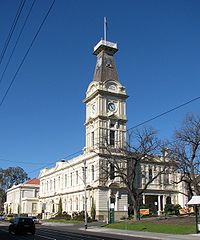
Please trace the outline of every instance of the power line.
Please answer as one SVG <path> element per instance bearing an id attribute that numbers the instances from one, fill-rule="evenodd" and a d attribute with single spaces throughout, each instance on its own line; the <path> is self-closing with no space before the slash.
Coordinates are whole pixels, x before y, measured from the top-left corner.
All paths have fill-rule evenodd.
<path id="1" fill-rule="evenodd" d="M 167 114 L 178 109 L 191 103 L 195 101 L 200 99 L 200 95 L 199 97 L 197 97 L 186 102 L 173 108 L 162 113 L 157 115 L 156 116 L 142 122 L 132 127 L 127 130 L 128 131 L 132 129 L 134 129 L 149 122 L 154 120 L 160 117 L 162 117 L 162 116 Z"/>
<path id="2" fill-rule="evenodd" d="M 197 98 L 191 99 L 191 100 L 184 103 L 173 108 L 151 118 L 136 125 L 132 127 L 127 130 L 128 131 L 132 129 L 136 128 L 149 122 L 162 116 L 167 114 L 180 108 L 195 101 L 200 99 L 200 97 L 195 97 Z M 35 170 L 28 173 L 29 174 L 37 171 L 40 170 L 45 167 L 49 166 L 53 164 L 58 161 L 55 161 L 51 163 Z M 73 153 L 67 156 L 66 158 L 70 158 L 69 157 L 82 152 L 82 150 L 79 151 L 74 153 Z M 68 163 L 70 164 L 69 161 Z"/>
<path id="3" fill-rule="evenodd" d="M 11 39 L 12 35 L 14 31 L 19 18 L 23 9 L 24 5 L 26 1 L 27 0 L 22 0 L 20 3 L 19 7 L 16 14 L 12 25 L 7 38 L 4 46 L 1 53 L 0 58 L 0 65 L 2 62 L 3 58 L 5 54 Z"/>
<path id="4" fill-rule="evenodd" d="M 33 165 L 42 165 L 42 163 L 38 163 L 32 162 L 33 163 L 21 161 L 16 161 L 5 159 L 0 159 L 0 161 L 5 162 L 10 162 L 18 164 L 22 164 Z"/>
<path id="5" fill-rule="evenodd" d="M 21 29 L 17 39 L 14 46 L 10 56 L 5 67 L 0 79 L 0 85 L 2 81 L 6 71 L 13 55 L 18 43 L 23 32 L 25 26 L 32 10 L 34 5 L 36 1 L 37 0 L 34 0 L 32 3 L 32 4 L 28 13 L 25 20 L 23 25 Z"/>
<path id="6" fill-rule="evenodd" d="M 15 80 L 17 75 L 19 72 L 19 71 L 24 63 L 25 60 L 36 39 L 39 33 L 47 18 L 55 2 L 55 0 L 53 0 L 53 1 L 46 14 L 35 35 L 31 43 L 22 60 L 11 82 L 6 91 L 6 92 L 3 97 L 0 103 L 0 107 L 1 107 L 7 95 Z"/>
<path id="7" fill-rule="evenodd" d="M 78 151 L 74 153 L 70 154 L 63 158 L 52 162 L 41 167 L 34 170 L 30 172 L 27 173 L 30 174 L 42 169 L 56 163 L 57 161 L 61 161 L 62 159 L 65 160 L 70 158 L 71 157 L 81 153 L 83 151 L 81 150 Z"/>

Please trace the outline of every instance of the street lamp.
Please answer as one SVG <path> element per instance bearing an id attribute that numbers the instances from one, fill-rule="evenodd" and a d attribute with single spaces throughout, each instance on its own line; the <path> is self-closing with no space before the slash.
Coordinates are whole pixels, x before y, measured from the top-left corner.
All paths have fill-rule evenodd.
<path id="1" fill-rule="evenodd" d="M 84 223 L 85 225 L 85 231 L 87 228 L 87 192 L 86 177 L 86 168 L 87 170 L 86 164 L 86 160 L 84 160 L 84 167 L 83 172 L 84 170 L 84 177 L 83 175 L 84 179 L 83 177 L 84 183 L 84 191 L 85 199 L 84 197 L 85 205 L 84 203 L 85 207 L 84 211 L 85 215 Z"/>

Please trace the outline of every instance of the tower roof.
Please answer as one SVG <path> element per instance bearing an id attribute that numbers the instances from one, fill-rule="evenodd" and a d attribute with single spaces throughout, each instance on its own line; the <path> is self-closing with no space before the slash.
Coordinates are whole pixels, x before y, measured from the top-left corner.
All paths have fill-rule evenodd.
<path id="1" fill-rule="evenodd" d="M 93 81 L 102 82 L 104 82 L 108 80 L 113 80 L 118 82 L 118 77 L 116 69 L 116 67 L 113 55 L 118 51 L 117 44 L 105 40 L 101 40 L 94 48 L 94 50 L 93 54 L 97 56 L 97 60 L 94 74 L 93 79 Z"/>

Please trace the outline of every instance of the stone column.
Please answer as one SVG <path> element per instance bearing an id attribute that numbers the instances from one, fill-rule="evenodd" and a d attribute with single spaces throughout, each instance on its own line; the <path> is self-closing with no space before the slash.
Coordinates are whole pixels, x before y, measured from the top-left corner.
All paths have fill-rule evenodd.
<path id="1" fill-rule="evenodd" d="M 158 216 L 162 215 L 161 214 L 161 195 L 158 195 Z"/>

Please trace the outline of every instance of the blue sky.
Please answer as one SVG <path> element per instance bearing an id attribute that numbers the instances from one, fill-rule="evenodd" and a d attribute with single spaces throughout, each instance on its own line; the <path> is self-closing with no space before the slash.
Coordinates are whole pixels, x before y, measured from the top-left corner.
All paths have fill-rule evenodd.
<path id="1" fill-rule="evenodd" d="M 127 115 L 128 119 L 127 128 L 132 127 L 148 119 L 199 96 L 200 82 L 200 0 L 170 0 L 166 1 L 156 0 L 126 0 L 122 1 L 62 0 L 56 0 L 52 10 L 17 76 L 13 85 L 0 109 L 0 167 L 5 168 L 12 166 L 20 166 L 32 177 L 38 176 L 40 167 L 50 164 L 82 149 L 85 144 L 85 107 L 83 101 L 87 87 L 92 79 L 96 60 L 93 54 L 93 48 L 103 35 L 103 17 L 107 15 L 108 27 L 108 40 L 118 43 L 119 50 L 115 57 L 120 82 L 126 87 L 129 97 L 127 101 Z M 37 30 L 44 16 L 52 1 L 48 0 L 44 1 L 37 0 L 11 62 L 0 86 L 0 98 L 1 100 Z M 171 140 L 174 130 L 180 127 L 184 117 L 188 112 L 199 113 L 200 99 L 147 124 L 158 130 L 159 138 Z M 20 2 L 19 0 L 0 0 L 0 52 L 4 45 Z M 27 1 L 0 68 L 1 75 L 5 65 L 32 1 Z"/>

